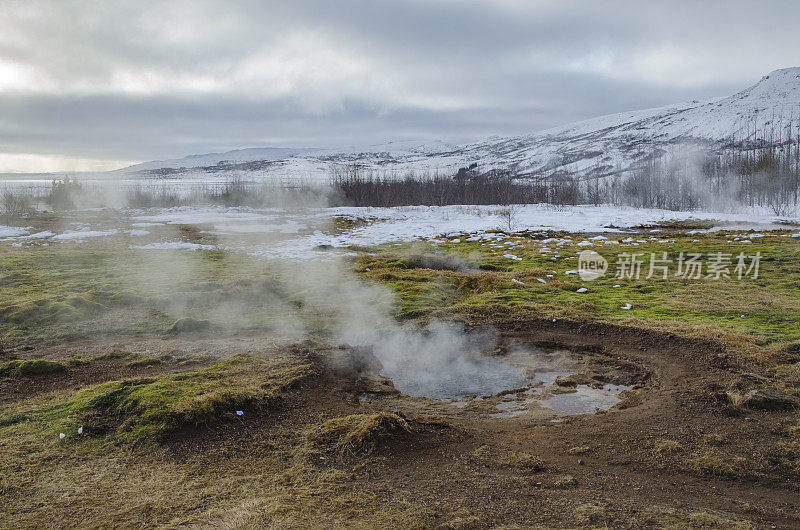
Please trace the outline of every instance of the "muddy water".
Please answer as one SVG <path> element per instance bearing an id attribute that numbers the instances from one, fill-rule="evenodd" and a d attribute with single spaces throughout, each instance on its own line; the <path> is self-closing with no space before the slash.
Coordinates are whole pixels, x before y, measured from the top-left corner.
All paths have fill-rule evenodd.
<path id="1" fill-rule="evenodd" d="M 547 398 L 539 401 L 539 405 L 568 415 L 583 414 L 591 414 L 599 410 L 607 410 L 621 401 L 619 394 L 625 390 L 629 390 L 631 386 L 619 385 L 605 385 L 599 389 L 592 388 L 587 385 L 578 385 L 575 392 L 570 393 L 554 394 Z"/>
<path id="2" fill-rule="evenodd" d="M 456 409 L 478 412 L 483 417 L 497 419 L 517 417 L 540 408 L 552 410 L 560 415 L 592 414 L 602 410 L 607 410 L 622 401 L 621 393 L 633 387 L 626 385 L 604 384 L 579 384 L 572 386 L 557 385 L 555 380 L 581 373 L 583 366 L 580 355 L 560 351 L 516 350 L 503 357 L 465 356 L 454 359 L 448 365 L 446 370 L 434 370 L 421 373 L 413 367 L 399 365 L 382 373 L 394 382 L 395 387 L 408 396 L 423 397 L 446 403 Z"/>

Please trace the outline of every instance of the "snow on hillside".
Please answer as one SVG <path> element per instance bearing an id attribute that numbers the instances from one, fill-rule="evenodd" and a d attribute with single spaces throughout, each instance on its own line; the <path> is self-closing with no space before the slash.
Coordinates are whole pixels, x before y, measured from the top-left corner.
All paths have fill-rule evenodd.
<path id="1" fill-rule="evenodd" d="M 356 164 L 380 174 L 401 175 L 413 170 L 416 174 L 453 173 L 460 168 L 476 162 L 482 169 L 511 169 L 523 175 L 547 174 L 558 171 L 607 173 L 632 167 L 648 156 L 691 150 L 715 150 L 752 139 L 754 130 L 761 137 L 772 132 L 776 138 L 797 137 L 800 130 L 800 67 L 774 71 L 749 88 L 731 96 L 702 102 L 695 101 L 652 109 L 628 112 L 595 118 L 523 136 L 491 139 L 458 147 L 442 143 L 398 142 L 361 148 L 353 147 L 332 150 L 248 149 L 219 154 L 203 155 L 165 162 L 151 162 L 128 168 L 126 174 L 169 167 L 198 177 L 198 172 L 218 174 L 225 171 L 249 172 L 252 176 L 315 179 L 327 179 L 332 164 Z"/>
<path id="2" fill-rule="evenodd" d="M 248 148 L 219 153 L 213 153 L 197 155 L 191 155 L 178 159 L 152 161 L 139 164 L 126 168 L 127 171 L 136 170 L 152 170 L 166 168 L 172 169 L 206 167 L 257 161 L 271 161 L 287 159 L 297 155 L 311 153 L 316 149 L 270 148 Z"/>

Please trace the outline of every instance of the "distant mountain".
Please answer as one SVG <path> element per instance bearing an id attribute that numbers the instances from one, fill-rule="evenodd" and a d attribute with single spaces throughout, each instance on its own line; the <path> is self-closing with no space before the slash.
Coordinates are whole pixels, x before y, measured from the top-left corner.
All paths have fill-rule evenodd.
<path id="1" fill-rule="evenodd" d="M 329 149 L 295 149 L 261 148 L 187 157 L 182 159 L 140 164 L 122 171 L 143 175 L 164 174 L 173 175 L 230 172 L 248 172 L 254 177 L 292 177 L 312 179 L 326 179 L 333 164 L 356 164 L 381 174 L 402 175 L 410 171 L 417 173 L 454 173 L 460 168 L 477 162 L 479 169 L 510 169 L 518 174 L 531 176 L 558 172 L 607 174 L 634 166 L 650 156 L 688 150 L 715 151 L 745 145 L 758 139 L 776 142 L 800 137 L 800 67 L 773 71 L 749 88 L 728 97 L 706 101 L 695 101 L 658 108 L 603 116 L 523 136 L 495 138 L 460 146 L 443 143 L 398 142 L 361 148 Z"/>
<path id="2" fill-rule="evenodd" d="M 264 148 L 249 148 L 217 153 L 190 155 L 179 159 L 159 160 L 142 163 L 125 168 L 125 171 L 140 171 L 162 169 L 194 168 L 221 165 L 229 165 L 257 161 L 272 161 L 290 158 L 297 155 L 313 153 L 317 149 L 299 149 L 266 147 Z"/>

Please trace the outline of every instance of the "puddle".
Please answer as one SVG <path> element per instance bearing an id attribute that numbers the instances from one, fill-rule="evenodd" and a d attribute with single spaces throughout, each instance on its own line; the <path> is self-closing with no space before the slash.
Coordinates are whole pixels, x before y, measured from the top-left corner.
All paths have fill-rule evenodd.
<path id="1" fill-rule="evenodd" d="M 427 398 L 444 403 L 465 413 L 493 419 L 511 418 L 546 409 L 561 415 L 574 415 L 593 414 L 600 410 L 608 410 L 622 401 L 620 393 L 633 387 L 624 385 L 606 384 L 599 388 L 600 383 L 589 385 L 601 373 L 605 373 L 605 368 L 600 371 L 582 356 L 566 351 L 516 350 L 500 357 L 488 357 L 481 355 L 453 354 L 436 358 L 434 363 L 429 357 L 407 356 L 392 363 L 384 362 L 381 374 L 393 381 L 395 388 L 407 396 Z M 556 385 L 556 380 L 569 377 L 579 383 L 572 388 Z"/>
<path id="2" fill-rule="evenodd" d="M 545 399 L 539 400 L 540 406 L 568 415 L 592 414 L 599 410 L 607 410 L 623 400 L 617 395 L 631 386 L 619 385 L 606 385 L 601 389 L 592 388 L 586 385 L 577 385 L 575 392 L 554 394 Z"/>
<path id="3" fill-rule="evenodd" d="M 486 413 L 482 416 L 495 419 L 516 417 L 527 413 L 531 408 L 542 407 L 566 415 L 594 414 L 599 410 L 607 410 L 623 400 L 618 395 L 632 386 L 607 384 L 600 388 L 593 388 L 587 385 L 578 385 L 573 391 L 565 392 L 560 387 L 556 393 L 552 384 L 545 386 L 539 381 L 534 381 L 536 385 L 518 394 L 521 398 L 505 400 L 494 403 L 493 408 L 500 412 Z M 460 408 L 465 408 L 472 400 L 463 400 L 449 403 Z M 559 372 L 556 376 L 547 379 L 551 382 L 557 377 L 564 374 Z"/>

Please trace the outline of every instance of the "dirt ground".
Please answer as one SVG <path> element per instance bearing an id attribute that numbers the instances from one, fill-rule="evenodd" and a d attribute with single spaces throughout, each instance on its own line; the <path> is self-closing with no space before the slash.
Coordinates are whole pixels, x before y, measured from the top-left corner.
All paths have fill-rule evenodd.
<path id="1" fill-rule="evenodd" d="M 604 413 L 558 417 L 550 413 L 491 419 L 421 399 L 402 396 L 366 366 L 354 366 L 345 349 L 309 347 L 320 369 L 317 376 L 301 384 L 277 411 L 249 414 L 239 421 L 175 431 L 163 443 L 174 466 L 214 466 L 218 460 L 244 454 L 251 456 L 278 432 L 308 430 L 325 418 L 390 410 L 409 420 L 411 431 L 380 438 L 371 451 L 364 453 L 320 452 L 312 465 L 346 472 L 345 489 L 417 506 L 430 512 L 428 525 L 453 528 L 606 526 L 616 528 L 729 526 L 735 522 L 760 528 L 800 528 L 800 496 L 796 476 L 776 471 L 773 454 L 777 448 L 792 441 L 788 431 L 797 421 L 795 412 L 744 410 L 730 405 L 724 397 L 728 390 L 746 391 L 766 381 L 757 368 L 738 364 L 715 342 L 684 339 L 669 334 L 611 325 L 542 320 L 495 322 L 503 341 L 545 348 L 562 348 L 591 355 L 594 365 L 607 365 L 610 374 L 636 374 L 638 386 L 617 406 Z M 5 405 L 52 392 L 114 379 L 178 372 L 209 365 L 216 359 L 260 348 L 268 341 L 274 348 L 307 348 L 255 332 L 225 336 L 192 333 L 181 335 L 119 337 L 16 348 L 5 352 L 19 358 L 60 359 L 89 357 L 106 351 L 95 363 L 35 380 L 6 380 L 0 383 L 0 404 Z M 222 516 L 210 514 L 199 517 L 200 526 L 237 527 Z M 162 362 L 134 367 L 130 360 L 156 354 Z M 519 462 L 521 453 L 538 458 L 542 465 Z M 361 526 L 358 515 L 347 526 Z M 117 350 L 131 353 L 125 356 L 106 353 Z M 367 391 L 376 398 L 359 399 Z M 271 526 L 268 519 L 254 526 Z"/>

